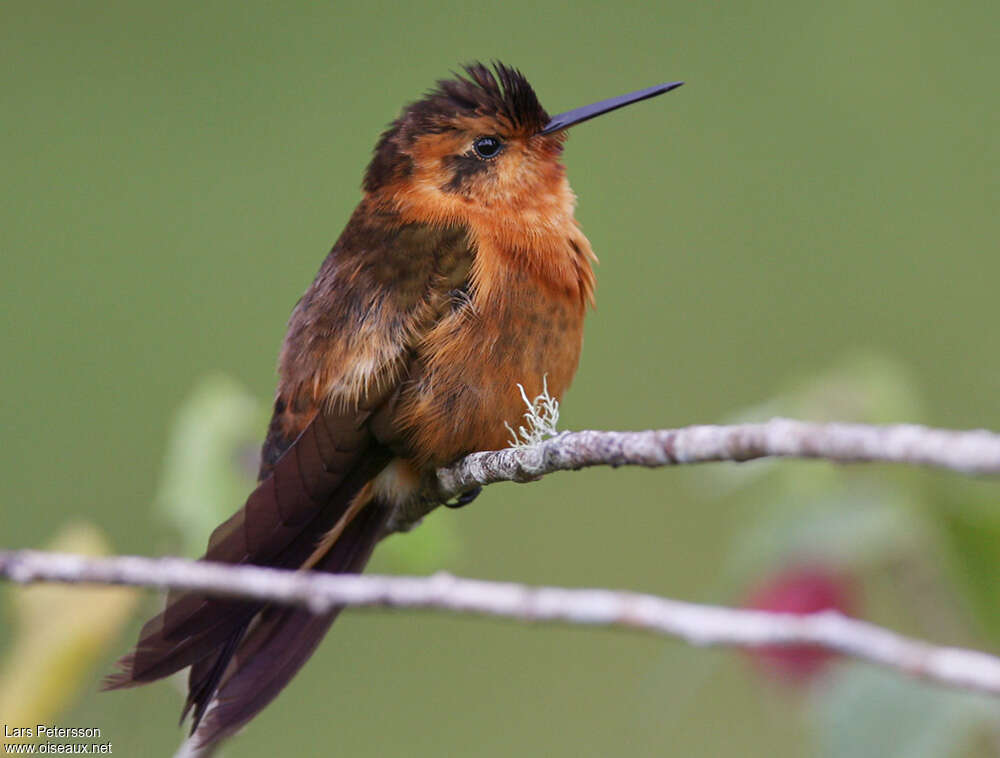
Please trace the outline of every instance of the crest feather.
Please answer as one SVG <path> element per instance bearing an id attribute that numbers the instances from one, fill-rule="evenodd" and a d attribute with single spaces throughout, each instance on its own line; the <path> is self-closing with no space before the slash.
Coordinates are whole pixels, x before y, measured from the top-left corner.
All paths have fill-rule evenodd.
<path id="1" fill-rule="evenodd" d="M 477 62 L 464 66 L 465 76 L 457 76 L 453 79 L 438 81 L 438 88 L 430 93 L 428 97 L 414 105 L 421 110 L 456 113 L 467 116 L 493 116 L 508 120 L 513 128 L 531 133 L 544 127 L 549 118 L 528 81 L 519 70 L 499 62 L 494 62 L 492 70 L 484 64 Z"/>
<path id="2" fill-rule="evenodd" d="M 459 127 L 455 120 L 463 118 L 489 117 L 499 120 L 499 126 L 524 136 L 535 134 L 548 123 L 549 117 L 524 75 L 517 69 L 496 61 L 491 67 L 476 61 L 463 67 L 464 73 L 438 82 L 436 88 L 430 91 L 421 99 L 406 106 L 400 115 L 381 136 L 365 178 L 364 189 L 371 191 L 404 175 L 408 168 L 406 152 L 418 136 L 445 132 Z"/>

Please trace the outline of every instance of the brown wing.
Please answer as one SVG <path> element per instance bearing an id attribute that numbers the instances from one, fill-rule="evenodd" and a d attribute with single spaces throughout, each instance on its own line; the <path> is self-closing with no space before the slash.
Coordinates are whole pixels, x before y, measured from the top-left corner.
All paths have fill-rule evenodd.
<path id="1" fill-rule="evenodd" d="M 278 399 L 263 451 L 260 483 L 240 510 L 213 532 L 203 560 L 296 568 L 309 561 L 314 569 L 333 572 L 361 571 L 379 537 L 387 512 L 381 504 L 370 505 L 347 527 L 325 555 L 314 556 L 318 542 L 347 512 L 355 498 L 367 497 L 366 484 L 388 463 L 393 453 L 375 440 L 368 426 L 373 414 L 400 385 L 411 348 L 439 316 L 455 279 L 467 275 L 471 257 L 463 230 L 371 222 L 373 215 L 362 203 L 292 315 L 281 358 Z M 235 730 L 274 697 L 307 659 L 336 614 L 317 619 L 303 612 L 267 608 L 264 604 L 210 597 L 194 592 L 169 592 L 165 609 L 143 627 L 136 649 L 119 662 L 120 671 L 106 680 L 106 688 L 128 687 L 161 678 L 191 665 L 186 712 L 193 707 L 195 729 L 221 686 L 224 697 L 198 736 L 205 743 Z"/>

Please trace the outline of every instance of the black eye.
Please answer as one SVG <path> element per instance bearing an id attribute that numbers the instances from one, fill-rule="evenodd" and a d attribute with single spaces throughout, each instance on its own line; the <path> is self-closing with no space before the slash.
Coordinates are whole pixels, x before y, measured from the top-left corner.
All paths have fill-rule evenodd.
<path id="1" fill-rule="evenodd" d="M 495 157 L 502 151 L 503 144 L 497 137 L 478 137 L 474 142 L 473 147 L 477 156 L 483 159 L 490 159 Z"/>

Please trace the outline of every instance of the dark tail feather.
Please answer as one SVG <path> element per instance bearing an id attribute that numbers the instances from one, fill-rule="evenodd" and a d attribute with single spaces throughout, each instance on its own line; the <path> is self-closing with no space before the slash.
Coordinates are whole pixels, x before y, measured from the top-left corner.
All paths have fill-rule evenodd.
<path id="1" fill-rule="evenodd" d="M 217 654 L 206 657 L 192 665 L 189 672 L 188 694 L 179 720 L 181 724 L 194 706 L 192 719 L 193 725 L 192 730 L 202 719 L 205 709 L 213 696 L 234 654 L 246 631 L 248 624 L 235 632 Z"/>
<path id="2" fill-rule="evenodd" d="M 204 560 L 299 569 L 315 550 L 318 540 L 337 523 L 359 491 L 384 467 L 391 455 L 372 441 L 364 423 L 367 411 L 349 417 L 319 413 L 286 451 L 238 512 L 213 532 Z M 128 687 L 165 677 L 190 665 L 197 665 L 196 680 L 199 685 L 210 683 L 216 665 L 224 667 L 222 651 L 236 642 L 264 604 L 206 596 L 192 591 L 169 592 L 165 609 L 142 628 L 136 649 L 118 662 L 119 671 L 104 679 L 104 689 Z"/>
<path id="3" fill-rule="evenodd" d="M 163 629 L 163 613 L 159 614 L 143 626 L 135 649 L 117 662 L 118 671 L 106 677 L 101 686 L 106 690 L 138 686 L 172 674 L 187 666 L 211 659 L 212 655 L 221 646 L 226 646 L 234 636 L 238 638 L 262 605 L 254 603 L 234 603 L 230 601 L 228 605 L 215 604 L 207 605 L 201 611 L 208 625 L 186 636 L 167 634 Z M 218 615 L 210 622 L 210 613 Z"/>
<path id="4" fill-rule="evenodd" d="M 305 610 L 270 606 L 264 610 L 239 643 L 229 661 L 217 692 L 212 680 L 218 671 L 219 661 L 199 673 L 203 683 L 197 696 L 192 690 L 188 706 L 195 706 L 192 733 L 199 745 L 209 744 L 234 733 L 276 697 L 313 653 L 341 609 L 317 616 Z M 314 569 L 332 573 L 358 573 L 364 568 L 381 533 L 389 510 L 376 501 L 363 509 Z"/>

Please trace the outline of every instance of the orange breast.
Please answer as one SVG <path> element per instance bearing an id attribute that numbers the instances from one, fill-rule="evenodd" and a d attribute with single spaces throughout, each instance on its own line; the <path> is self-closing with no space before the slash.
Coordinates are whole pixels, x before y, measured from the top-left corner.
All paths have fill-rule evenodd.
<path id="1" fill-rule="evenodd" d="M 452 310 L 435 324 L 416 347 L 389 426 L 397 436 L 392 445 L 419 467 L 444 465 L 469 452 L 506 447 L 511 436 L 505 424 L 518 428 L 526 410 L 518 383 L 529 398 L 539 395 L 545 381 L 551 395 L 559 399 L 571 382 L 580 356 L 584 315 L 593 293 L 592 249 L 573 218 L 574 198 L 563 169 L 554 156 L 538 156 L 525 149 L 522 159 L 534 161 L 528 171 L 522 165 L 517 176 L 497 183 L 493 195 L 472 197 L 435 191 L 442 178 L 426 183 L 403 182 L 394 195 L 403 218 L 413 223 L 438 224 L 444 222 L 465 226 L 474 258 L 466 297 L 455 298 Z M 509 172 L 519 168 L 508 161 Z"/>
<path id="2" fill-rule="evenodd" d="M 581 350 L 585 302 L 579 295 L 572 296 L 511 262 L 502 270 L 503 286 L 474 290 L 469 301 L 457 300 L 455 309 L 424 338 L 411 365 L 410 379 L 402 393 L 393 424 L 407 441 L 408 455 L 420 466 L 441 466 L 469 452 L 506 447 L 511 436 L 504 423 L 519 427 L 526 409 L 517 385 L 521 384 L 529 398 L 541 394 L 544 380 L 552 397 L 561 397 L 575 373 Z"/>

